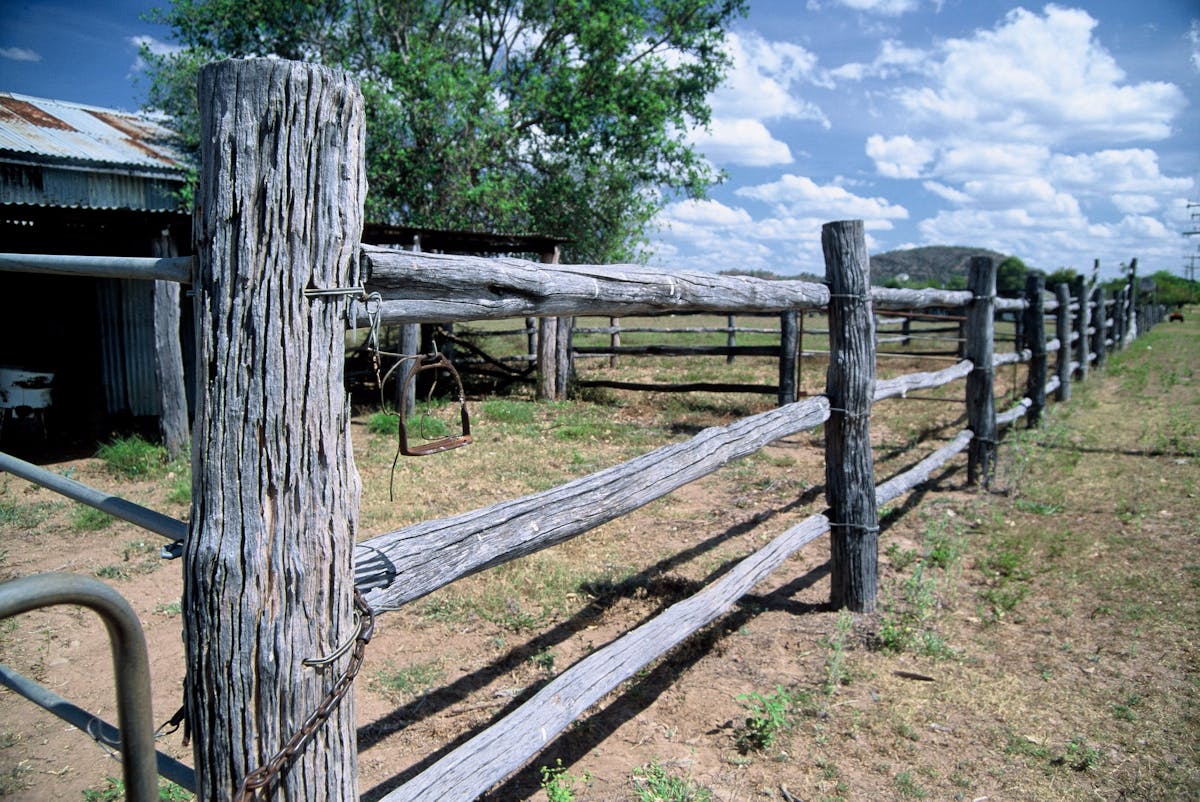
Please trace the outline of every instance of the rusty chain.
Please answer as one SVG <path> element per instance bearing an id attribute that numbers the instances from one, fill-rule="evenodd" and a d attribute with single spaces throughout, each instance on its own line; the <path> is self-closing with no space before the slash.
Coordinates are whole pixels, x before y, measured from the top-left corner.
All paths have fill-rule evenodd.
<path id="1" fill-rule="evenodd" d="M 354 589 L 354 607 L 359 614 L 358 631 L 354 639 L 350 663 L 318 707 L 280 750 L 264 765 L 248 773 L 233 797 L 233 802 L 247 802 L 258 797 L 258 790 L 274 782 L 287 766 L 300 756 L 318 730 L 329 718 L 350 689 L 362 665 L 366 647 L 373 634 L 374 624 L 374 613 L 359 591 Z"/>

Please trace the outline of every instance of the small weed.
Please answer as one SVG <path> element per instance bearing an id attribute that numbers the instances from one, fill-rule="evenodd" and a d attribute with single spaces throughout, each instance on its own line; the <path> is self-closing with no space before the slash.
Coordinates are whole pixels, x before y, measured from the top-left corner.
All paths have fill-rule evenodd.
<path id="1" fill-rule="evenodd" d="M 880 644 L 885 650 L 897 652 L 909 650 L 919 646 L 925 652 L 928 639 L 922 637 L 927 623 L 932 618 L 936 602 L 936 580 L 926 575 L 925 563 L 918 563 L 912 575 L 903 583 L 901 599 L 889 604 L 881 616 L 878 635 Z M 938 643 L 945 647 L 938 638 Z"/>
<path id="2" fill-rule="evenodd" d="M 711 790 L 700 785 L 692 780 L 671 775 L 656 761 L 633 771 L 633 784 L 638 802 L 710 802 L 713 798 Z"/>
<path id="3" fill-rule="evenodd" d="M 84 789 L 82 796 L 84 802 L 123 802 L 126 798 L 126 793 L 123 781 L 109 776 L 105 781 L 104 787 L 97 789 Z M 158 788 L 158 796 L 159 802 L 187 802 L 194 799 L 194 795 L 180 786 L 168 781 L 161 781 Z"/>
<path id="4" fill-rule="evenodd" d="M 1047 502 L 1037 501 L 1029 499 L 1018 498 L 1014 500 L 1014 506 L 1019 510 L 1033 514 L 1040 515 L 1055 515 L 1061 513 L 1063 509 L 1062 504 Z"/>
<path id="5" fill-rule="evenodd" d="M 853 625 L 853 614 L 844 610 L 839 613 L 836 625 L 836 630 L 831 636 L 823 641 L 823 645 L 829 650 L 825 663 L 826 675 L 822 690 L 827 698 L 832 696 L 842 685 L 849 684 L 849 677 L 845 662 L 845 653 Z"/>
<path id="6" fill-rule="evenodd" d="M 166 498 L 169 502 L 183 505 L 190 504 L 192 493 L 192 480 L 190 463 L 182 462 L 169 466 L 168 479 L 170 483 Z"/>
<path id="7" fill-rule="evenodd" d="M 169 617 L 173 617 L 181 614 L 181 601 L 176 601 L 157 604 L 153 612 Z"/>
<path id="8" fill-rule="evenodd" d="M 898 572 L 903 572 L 919 558 L 919 552 L 914 549 L 902 550 L 898 544 L 893 541 L 888 546 L 885 553 L 894 569 Z"/>
<path id="9" fill-rule="evenodd" d="M 35 528 L 49 517 L 52 506 L 45 503 L 26 504 L 10 503 L 0 503 L 0 525 L 11 526 L 20 530 L 30 530 Z"/>
<path id="10" fill-rule="evenodd" d="M 1136 694 L 1129 694 L 1123 701 L 1112 706 L 1112 711 L 1115 718 L 1129 722 L 1133 722 L 1137 720 L 1137 715 L 1133 708 L 1139 705 L 1142 700 L 1140 696 Z"/>
<path id="11" fill-rule="evenodd" d="M 72 511 L 71 519 L 73 531 L 95 531 L 108 527 L 114 520 L 113 516 L 91 506 L 76 504 Z"/>
<path id="12" fill-rule="evenodd" d="M 576 784 L 581 782 L 585 784 L 590 780 L 590 776 L 585 773 L 582 777 L 576 777 L 567 773 L 562 764 L 561 758 L 557 758 L 555 767 L 542 766 L 540 770 L 542 777 L 540 786 L 545 792 L 549 802 L 575 802 Z"/>
<path id="13" fill-rule="evenodd" d="M 135 435 L 126 438 L 118 438 L 107 444 L 101 445 L 96 456 L 104 462 L 109 471 L 120 477 L 134 479 L 151 477 L 161 470 L 166 463 L 166 451 L 162 446 L 148 442 L 139 436 Z"/>
<path id="14" fill-rule="evenodd" d="M 929 794 L 925 789 L 916 784 L 911 772 L 904 771 L 896 774 L 893 779 L 893 783 L 899 795 L 906 798 L 923 799 Z"/>
<path id="15" fill-rule="evenodd" d="M 529 660 L 534 666 L 549 673 L 553 673 L 556 658 L 554 653 L 550 647 L 547 646 L 542 649 L 530 657 Z"/>
<path id="16" fill-rule="evenodd" d="M 390 435 L 395 436 L 398 432 L 399 419 L 396 415 L 385 412 L 375 412 L 368 417 L 366 424 L 368 431 L 372 434 Z"/>
<path id="17" fill-rule="evenodd" d="M 1099 750 L 1087 744 L 1086 740 L 1081 737 L 1074 738 L 1068 743 L 1064 754 L 1051 761 L 1053 765 L 1064 766 L 1078 772 L 1088 771 L 1099 766 L 1102 760 L 1102 756 Z"/>
<path id="18" fill-rule="evenodd" d="M 791 729 L 792 723 L 792 714 L 799 701 L 781 686 L 776 686 L 775 692 L 766 695 L 755 692 L 737 697 L 749 714 L 744 724 L 738 731 L 736 738 L 736 744 L 740 752 L 745 753 L 770 749 L 774 746 L 781 733 Z"/>
<path id="19" fill-rule="evenodd" d="M 374 678 L 374 685 L 383 692 L 410 697 L 415 697 L 424 693 L 444 678 L 445 674 L 438 661 L 431 660 L 413 663 L 401 668 L 392 666 L 377 673 Z"/>

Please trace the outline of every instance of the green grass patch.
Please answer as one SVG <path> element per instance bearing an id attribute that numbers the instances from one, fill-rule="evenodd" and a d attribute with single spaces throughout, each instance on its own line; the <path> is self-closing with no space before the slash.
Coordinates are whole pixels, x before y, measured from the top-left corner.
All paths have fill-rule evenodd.
<path id="1" fill-rule="evenodd" d="M 404 698 L 410 698 L 420 696 L 440 682 L 446 677 L 439 661 L 435 660 L 413 662 L 403 666 L 392 664 L 375 674 L 372 684 L 383 693 Z"/>
<path id="2" fill-rule="evenodd" d="M 711 790 L 690 779 L 672 774 L 656 761 L 633 770 L 632 780 L 637 802 L 710 802 L 713 798 Z"/>
<path id="3" fill-rule="evenodd" d="M 133 479 L 151 478 L 161 472 L 167 463 L 166 449 L 160 445 L 148 442 L 138 435 L 122 438 L 118 438 L 100 447 L 96 455 L 114 475 L 124 478 Z"/>

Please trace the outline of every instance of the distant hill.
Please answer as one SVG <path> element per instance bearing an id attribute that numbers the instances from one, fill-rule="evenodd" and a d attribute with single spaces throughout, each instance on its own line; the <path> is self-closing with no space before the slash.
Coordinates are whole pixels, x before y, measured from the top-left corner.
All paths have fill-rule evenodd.
<path id="1" fill-rule="evenodd" d="M 965 279 L 970 259 L 976 256 L 990 256 L 999 261 L 1004 259 L 1005 255 L 987 249 L 953 246 L 926 246 L 911 249 L 891 251 L 871 256 L 871 284 L 879 286 L 889 279 L 907 275 L 907 281 L 945 285 L 954 275 Z"/>

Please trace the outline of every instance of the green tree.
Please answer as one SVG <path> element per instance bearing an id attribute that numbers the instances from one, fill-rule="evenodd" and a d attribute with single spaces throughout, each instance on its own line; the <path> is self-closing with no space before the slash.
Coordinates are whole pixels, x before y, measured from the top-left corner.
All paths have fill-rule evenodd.
<path id="1" fill-rule="evenodd" d="M 1014 297 L 1023 294 L 1028 269 L 1021 259 L 1015 256 L 1008 256 L 997 266 L 997 291 L 999 295 Z"/>
<path id="2" fill-rule="evenodd" d="M 688 129 L 709 123 L 708 94 L 719 85 L 728 66 L 723 30 L 746 9 L 746 0 L 262 0 L 173 0 L 172 6 L 152 12 L 152 19 L 170 26 L 183 50 L 165 55 L 142 51 L 149 68 L 148 105 L 172 114 L 186 144 L 196 145 L 194 74 L 201 64 L 221 57 L 275 56 L 313 61 L 348 70 L 360 78 L 368 113 L 368 219 L 421 226 L 550 234 L 570 238 L 566 259 L 582 263 L 635 259 L 652 216 L 673 196 L 701 197 L 721 175 L 687 142 Z"/>
<path id="3" fill-rule="evenodd" d="M 1048 274 L 1046 278 L 1046 285 L 1047 289 L 1052 291 L 1060 284 L 1066 284 L 1070 285 L 1076 278 L 1079 274 L 1072 268 L 1062 267 Z"/>

